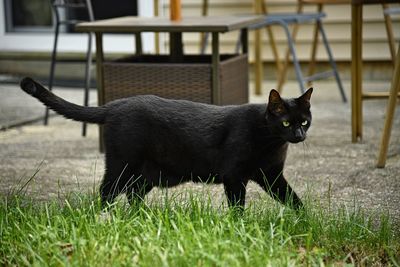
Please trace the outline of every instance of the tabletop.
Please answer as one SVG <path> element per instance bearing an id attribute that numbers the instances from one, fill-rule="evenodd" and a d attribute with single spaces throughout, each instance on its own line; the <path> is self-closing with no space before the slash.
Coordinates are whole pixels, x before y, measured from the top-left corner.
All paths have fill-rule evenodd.
<path id="1" fill-rule="evenodd" d="M 207 17 L 184 17 L 179 21 L 172 21 L 168 18 L 164 17 L 141 17 L 129 16 L 90 22 L 79 23 L 75 28 L 76 31 L 83 32 L 121 33 L 144 32 L 220 32 L 220 33 L 243 29 L 248 27 L 251 25 L 260 23 L 264 20 L 264 16 L 254 15 L 247 15 L 243 16 L 229 16 Z"/>

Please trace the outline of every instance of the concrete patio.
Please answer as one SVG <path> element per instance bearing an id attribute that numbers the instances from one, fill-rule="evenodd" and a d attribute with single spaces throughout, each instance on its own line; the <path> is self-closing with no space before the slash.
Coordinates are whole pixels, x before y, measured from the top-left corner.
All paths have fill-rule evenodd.
<path id="1" fill-rule="evenodd" d="M 333 205 L 363 206 L 370 211 L 387 211 L 398 225 L 400 220 L 400 109 L 397 109 L 386 167 L 382 169 L 375 168 L 380 139 L 385 116 L 386 100 L 373 100 L 364 102 L 364 139 L 358 143 L 351 143 L 351 124 L 350 104 L 342 103 L 335 82 L 319 82 L 314 85 L 315 90 L 312 99 L 313 124 L 309 132 L 308 138 L 304 144 L 291 145 L 285 169 L 285 175 L 296 191 L 302 196 L 308 195 L 312 199 L 320 199 L 322 203 L 327 203 L 328 197 Z M 4 195 L 21 188 L 22 184 L 39 170 L 27 189 L 29 195 L 39 200 L 61 197 L 68 192 L 87 192 L 98 186 L 104 170 L 103 157 L 98 150 L 98 131 L 96 125 L 89 125 L 87 138 L 81 137 L 81 124 L 54 115 L 50 120 L 50 125 L 46 127 L 40 122 L 0 131 L 0 193 Z M 0 123 L 3 128 L 29 120 L 33 121 L 43 114 L 44 110 L 41 103 L 22 92 L 16 84 L 0 84 Z M 208 186 L 188 184 L 171 189 L 174 193 L 190 189 L 206 188 L 220 201 L 224 201 L 222 186 Z M 54 92 L 76 103 L 82 103 L 82 90 L 66 88 L 56 88 Z M 255 202 L 266 195 L 255 183 L 248 186 L 248 198 Z M 265 82 L 263 96 L 251 95 L 251 103 L 262 103 L 266 100 L 269 90 L 274 84 Z M 289 82 L 283 92 L 284 97 L 298 96 L 299 92 L 297 83 Z M 366 90 L 387 90 L 390 85 L 386 82 L 369 82 L 365 86 Z M 155 200 L 160 194 L 156 189 L 149 193 L 148 198 Z M 350 82 L 345 80 L 345 87 L 350 98 Z M 96 99 L 96 92 L 92 90 L 92 99 Z"/>

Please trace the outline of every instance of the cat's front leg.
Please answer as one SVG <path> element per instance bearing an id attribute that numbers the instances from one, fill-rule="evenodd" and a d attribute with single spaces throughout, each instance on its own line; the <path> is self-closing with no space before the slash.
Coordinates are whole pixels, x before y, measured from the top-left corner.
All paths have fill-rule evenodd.
<path id="1" fill-rule="evenodd" d="M 286 205 L 294 208 L 299 209 L 303 207 L 303 203 L 295 192 L 288 183 L 284 177 L 283 172 L 283 164 L 281 165 L 274 166 L 265 170 L 260 170 L 257 174 L 254 179 L 261 187 L 275 199 Z"/>

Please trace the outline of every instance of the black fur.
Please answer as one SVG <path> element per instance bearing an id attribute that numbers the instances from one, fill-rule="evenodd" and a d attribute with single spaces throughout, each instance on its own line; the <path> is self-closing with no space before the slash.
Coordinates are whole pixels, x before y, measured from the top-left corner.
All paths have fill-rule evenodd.
<path id="1" fill-rule="evenodd" d="M 296 208 L 302 205 L 301 201 L 282 175 L 288 146 L 288 142 L 296 143 L 304 140 L 308 129 L 311 123 L 310 100 L 312 88 L 300 97 L 295 99 L 281 99 L 277 91 L 271 90 L 268 104 L 249 104 L 237 106 L 216 106 L 181 100 L 169 100 L 154 96 L 138 96 L 117 100 L 100 107 L 83 107 L 68 102 L 56 96 L 30 78 L 24 78 L 21 83 L 22 89 L 38 99 L 50 108 L 70 119 L 95 123 L 104 124 L 104 138 L 106 154 L 106 171 L 100 189 L 101 198 L 104 204 L 112 202 L 117 195 L 125 192 L 129 200 L 141 199 L 155 186 L 174 186 L 185 181 L 223 183 L 229 206 L 238 205 L 243 208 L 245 202 L 246 186 L 249 180 L 253 180 L 276 199 L 284 203 L 290 199 Z"/>

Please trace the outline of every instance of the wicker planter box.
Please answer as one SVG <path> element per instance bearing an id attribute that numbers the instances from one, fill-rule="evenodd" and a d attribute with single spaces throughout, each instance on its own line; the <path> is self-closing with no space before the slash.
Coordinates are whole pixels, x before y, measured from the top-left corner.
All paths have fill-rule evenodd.
<path id="1" fill-rule="evenodd" d="M 161 55 L 146 55 L 144 56 L 134 56 L 104 63 L 104 101 L 107 102 L 120 98 L 136 95 L 151 94 L 173 99 L 184 99 L 199 102 L 208 103 L 212 103 L 212 75 L 211 56 L 201 55 L 185 56 L 182 63 L 170 63 L 170 57 Z M 221 55 L 219 67 L 219 85 L 221 93 L 221 105 L 238 104 L 248 103 L 248 62 L 247 55 Z"/>

